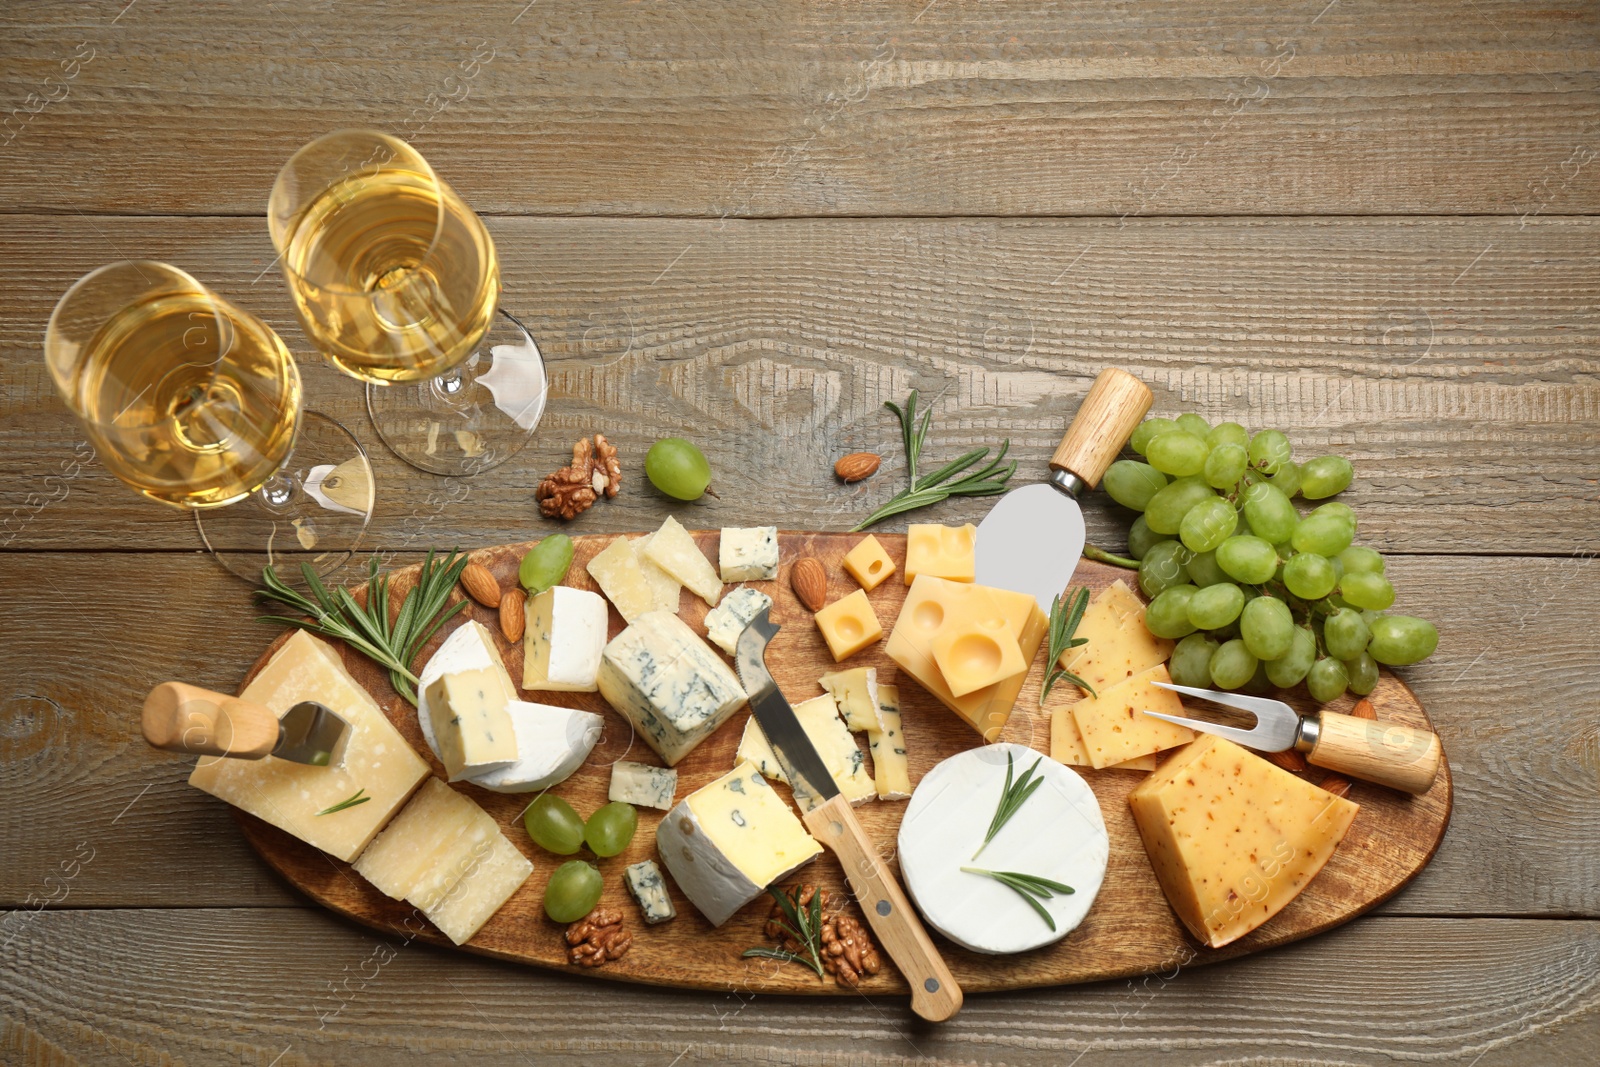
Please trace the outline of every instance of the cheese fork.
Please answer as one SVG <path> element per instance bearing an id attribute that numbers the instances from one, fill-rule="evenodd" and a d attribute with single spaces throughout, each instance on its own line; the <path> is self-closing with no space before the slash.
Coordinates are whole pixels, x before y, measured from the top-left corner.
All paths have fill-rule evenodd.
<path id="1" fill-rule="evenodd" d="M 1256 717 L 1256 726 L 1246 729 L 1147 710 L 1142 713 L 1194 730 L 1212 734 L 1254 750 L 1273 752 L 1294 749 L 1304 754 L 1310 764 L 1414 794 L 1426 793 L 1435 779 L 1443 755 L 1439 737 L 1428 731 L 1326 711 L 1304 717 L 1283 701 L 1157 682 L 1162 688 L 1251 713 Z"/>

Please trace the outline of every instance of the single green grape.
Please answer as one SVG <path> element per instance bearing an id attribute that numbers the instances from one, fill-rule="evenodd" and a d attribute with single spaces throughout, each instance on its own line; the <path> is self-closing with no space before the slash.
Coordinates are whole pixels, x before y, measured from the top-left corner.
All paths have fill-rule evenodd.
<path id="1" fill-rule="evenodd" d="M 1316 660 L 1306 677 L 1306 684 L 1312 698 L 1320 703 L 1327 703 L 1335 700 L 1347 690 L 1349 680 L 1345 665 L 1339 660 L 1327 657 Z"/>
<path id="2" fill-rule="evenodd" d="M 1152 545 L 1140 562 L 1138 577 L 1140 587 L 1146 596 L 1153 598 L 1167 589 L 1187 582 L 1186 563 L 1192 554 L 1177 540 L 1166 540 Z"/>
<path id="3" fill-rule="evenodd" d="M 1218 630 L 1237 619 L 1245 605 L 1245 598 L 1242 590 L 1236 585 L 1228 583 L 1210 585 L 1199 589 L 1189 599 L 1187 607 L 1189 621 L 1196 628 L 1204 630 Z"/>
<path id="4" fill-rule="evenodd" d="M 1177 639 L 1193 633 L 1197 627 L 1189 620 L 1188 607 L 1197 590 L 1193 585 L 1182 584 L 1167 588 L 1155 597 L 1146 608 L 1144 621 L 1146 629 L 1155 636 L 1168 639 Z"/>
<path id="5" fill-rule="evenodd" d="M 1301 490 L 1306 499 L 1317 500 L 1333 496 L 1348 487 L 1353 479 L 1353 465 L 1345 458 L 1333 454 L 1314 458 L 1302 466 L 1300 473 Z"/>
<path id="6" fill-rule="evenodd" d="M 1168 484 L 1168 477 L 1148 464 L 1134 460 L 1117 460 L 1108 468 L 1102 480 L 1105 490 L 1118 504 L 1143 512 L 1154 494 Z"/>
<path id="7" fill-rule="evenodd" d="M 589 818 L 585 826 L 584 840 L 596 855 L 603 858 L 611 857 L 619 854 L 627 848 L 633 838 L 638 822 L 637 810 L 630 804 L 622 802 L 611 802 L 597 809 Z"/>
<path id="8" fill-rule="evenodd" d="M 1178 425 L 1172 420 L 1159 417 L 1154 417 L 1146 420 L 1136 427 L 1130 436 L 1129 443 L 1133 450 L 1141 455 L 1146 455 L 1149 442 L 1157 435 L 1176 429 Z"/>
<path id="9" fill-rule="evenodd" d="M 1227 538 L 1215 551 L 1216 564 L 1230 577 L 1238 582 L 1249 585 L 1261 584 L 1271 579 L 1277 567 L 1278 556 L 1271 543 L 1258 536 L 1244 535 Z"/>
<path id="10" fill-rule="evenodd" d="M 1185 515 L 1180 524 L 1179 535 L 1185 546 L 1195 553 L 1213 551 L 1232 535 L 1238 520 L 1236 510 L 1225 500 L 1214 496 L 1196 504 Z"/>
<path id="11" fill-rule="evenodd" d="M 585 830 L 584 821 L 567 801 L 550 793 L 544 793 L 528 807 L 523 819 L 525 828 L 531 839 L 543 849 L 558 855 L 570 855 L 576 853 L 584 842 Z"/>
<path id="12" fill-rule="evenodd" d="M 1216 498 L 1216 493 L 1198 476 L 1185 476 L 1176 479 L 1156 493 L 1146 505 L 1145 516 L 1151 530 L 1158 533 L 1178 534 L 1183 518 L 1192 507 L 1203 501 Z"/>
<path id="13" fill-rule="evenodd" d="M 1353 607 L 1372 610 L 1385 610 L 1393 604 L 1395 597 L 1394 588 L 1387 578 L 1381 574 L 1359 573 L 1346 576 L 1340 580 L 1339 588 L 1341 597 Z"/>
<path id="14" fill-rule="evenodd" d="M 1292 644 L 1295 627 L 1288 605 L 1274 597 L 1262 596 L 1251 600 L 1243 606 L 1239 619 L 1241 637 L 1251 653 L 1261 660 L 1274 660 L 1285 654 Z"/>
<path id="15" fill-rule="evenodd" d="M 1283 465 L 1291 461 L 1291 447 L 1287 437 L 1280 430 L 1261 430 L 1251 438 L 1248 451 L 1252 466 L 1269 476 L 1278 472 Z"/>
<path id="16" fill-rule="evenodd" d="M 1328 557 L 1336 555 L 1348 548 L 1354 535 L 1354 527 L 1336 515 L 1312 513 L 1304 519 L 1294 528 L 1290 541 L 1297 552 L 1309 552 Z"/>
<path id="17" fill-rule="evenodd" d="M 1175 684 L 1203 688 L 1211 687 L 1212 681 L 1209 666 L 1210 660 L 1220 645 L 1203 633 L 1193 633 L 1177 641 L 1168 663 L 1169 675 Z"/>
<path id="18" fill-rule="evenodd" d="M 1185 413 L 1178 416 L 1175 421 L 1178 428 L 1195 436 L 1204 441 L 1211 431 L 1211 426 L 1203 417 L 1195 413 Z"/>
<path id="19" fill-rule="evenodd" d="M 1349 608 L 1341 609 L 1324 620 L 1324 642 L 1329 654 L 1338 659 L 1347 661 L 1355 658 L 1365 651 L 1371 638 L 1371 630 L 1360 612 Z"/>
<path id="20" fill-rule="evenodd" d="M 1208 452 L 1203 439 L 1180 429 L 1176 429 L 1154 437 L 1148 444 L 1146 456 L 1150 464 L 1157 470 L 1175 477 L 1198 475 L 1204 468 Z"/>
<path id="21" fill-rule="evenodd" d="M 1292 594 L 1304 600 L 1320 600 L 1332 591 L 1339 579 L 1333 563 L 1325 557 L 1314 553 L 1297 553 L 1287 560 L 1283 568 L 1282 580 Z"/>
<path id="22" fill-rule="evenodd" d="M 1173 539 L 1171 535 L 1157 534 L 1150 530 L 1143 514 L 1136 517 L 1130 528 L 1128 538 L 1129 555 L 1136 560 L 1142 560 L 1151 547 L 1158 542 Z"/>
<path id="23" fill-rule="evenodd" d="M 1310 629 L 1304 626 L 1295 626 L 1290 648 L 1281 656 L 1266 665 L 1267 675 L 1272 684 L 1280 688 L 1290 688 L 1302 681 L 1315 661 L 1317 651 L 1315 638 Z"/>
<path id="24" fill-rule="evenodd" d="M 557 585 L 566 575 L 572 563 L 574 552 L 574 545 L 570 537 L 560 533 L 546 536 L 524 555 L 519 566 L 519 582 L 531 598 Z"/>
<path id="25" fill-rule="evenodd" d="M 1437 647 L 1439 636 L 1436 627 L 1427 620 L 1411 616 L 1385 615 L 1371 621 L 1372 638 L 1366 650 L 1376 662 L 1390 666 L 1406 666 L 1422 661 L 1432 654 Z"/>
<path id="26" fill-rule="evenodd" d="M 1258 536 L 1274 544 L 1289 541 L 1301 518 L 1287 495 L 1275 485 L 1268 483 L 1251 485 L 1244 491 L 1242 511 L 1253 532 Z"/>
<path id="27" fill-rule="evenodd" d="M 1385 570 L 1385 564 L 1382 555 L 1375 550 L 1365 546 L 1356 546 L 1352 545 L 1338 554 L 1338 559 L 1342 566 L 1342 574 L 1368 573 L 1383 574 Z"/>
<path id="28" fill-rule="evenodd" d="M 1380 677 L 1378 664 L 1369 653 L 1363 651 L 1357 657 L 1344 661 L 1350 690 L 1359 696 L 1365 696 L 1371 693 L 1376 686 Z"/>
<path id="29" fill-rule="evenodd" d="M 1212 682 L 1216 687 L 1226 690 L 1236 689 L 1248 682 L 1255 674 L 1259 662 L 1240 639 L 1232 639 L 1221 644 L 1211 658 L 1209 665 Z"/>
<path id="30" fill-rule="evenodd" d="M 586 861 L 574 860 L 561 864 L 552 874 L 546 888 L 544 900 L 545 913 L 552 920 L 559 923 L 572 923 L 590 913 L 599 902 L 603 889 L 603 879 L 598 869 Z"/>
<path id="31" fill-rule="evenodd" d="M 1312 510 L 1311 515 L 1334 515 L 1340 517 L 1354 529 L 1357 524 L 1355 512 L 1350 506 L 1340 501 L 1328 501 Z"/>
<path id="32" fill-rule="evenodd" d="M 1191 583 L 1201 588 L 1231 581 L 1216 563 L 1214 552 L 1194 553 L 1185 565 L 1185 570 Z"/>
<path id="33" fill-rule="evenodd" d="M 1206 435 L 1206 443 L 1214 450 L 1224 444 L 1232 444 L 1247 448 L 1249 441 L 1248 431 L 1239 423 L 1230 421 L 1217 424 Z"/>
<path id="34" fill-rule="evenodd" d="M 1248 453 L 1244 446 L 1231 443 L 1223 443 L 1213 448 L 1207 456 L 1202 474 L 1209 485 L 1218 489 L 1229 488 L 1236 484 L 1244 474 L 1248 464 Z"/>
<path id="35" fill-rule="evenodd" d="M 680 500 L 691 501 L 699 498 L 710 484 L 711 470 L 707 459 L 697 446 L 685 439 L 673 437 L 656 441 L 648 451 L 645 462 L 645 471 L 650 482 L 659 490 L 668 496 Z"/>
<path id="36" fill-rule="evenodd" d="M 1276 473 L 1270 476 L 1269 483 L 1278 488 L 1288 497 L 1294 497 L 1301 489 L 1301 474 L 1298 466 L 1291 461 L 1284 463 Z"/>

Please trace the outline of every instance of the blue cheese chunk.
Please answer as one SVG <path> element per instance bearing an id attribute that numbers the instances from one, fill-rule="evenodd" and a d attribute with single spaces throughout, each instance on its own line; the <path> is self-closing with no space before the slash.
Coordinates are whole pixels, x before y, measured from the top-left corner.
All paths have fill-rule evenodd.
<path id="1" fill-rule="evenodd" d="M 647 807 L 666 811 L 671 809 L 677 782 L 676 770 L 625 761 L 613 763 L 608 795 L 610 801 L 627 803 L 639 807 Z"/>
<path id="2" fill-rule="evenodd" d="M 736 655 L 737 640 L 751 620 L 774 602 L 767 594 L 748 587 L 740 587 L 725 596 L 717 607 L 708 612 L 705 618 L 708 639 L 730 655 Z"/>
<path id="3" fill-rule="evenodd" d="M 645 923 L 652 925 L 668 921 L 676 917 L 676 912 L 666 888 L 663 876 L 659 868 L 653 860 L 646 860 L 624 868 L 624 881 L 628 890 L 638 903 Z"/>
<path id="4" fill-rule="evenodd" d="M 779 550 L 776 526 L 752 528 L 725 528 L 721 529 L 719 555 L 720 575 L 724 583 L 776 580 L 779 567 Z"/>
<path id="5" fill-rule="evenodd" d="M 598 679 L 600 693 L 615 710 L 624 717 L 669 766 L 673 766 L 725 722 L 748 698 L 731 669 L 678 616 L 663 612 L 649 612 L 639 617 L 605 647 Z"/>

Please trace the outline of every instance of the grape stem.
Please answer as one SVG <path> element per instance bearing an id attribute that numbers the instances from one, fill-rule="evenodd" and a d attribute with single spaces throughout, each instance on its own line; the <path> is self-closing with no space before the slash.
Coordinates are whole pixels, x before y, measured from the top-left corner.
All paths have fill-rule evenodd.
<path id="1" fill-rule="evenodd" d="M 1140 565 L 1139 561 L 1129 558 L 1115 555 L 1090 544 L 1085 544 L 1082 551 L 1082 556 L 1086 558 L 1128 569 L 1138 570 Z"/>

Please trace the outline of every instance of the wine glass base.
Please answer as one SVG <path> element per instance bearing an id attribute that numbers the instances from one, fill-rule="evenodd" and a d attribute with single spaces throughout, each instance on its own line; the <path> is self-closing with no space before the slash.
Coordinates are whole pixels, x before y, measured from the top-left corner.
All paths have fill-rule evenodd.
<path id="1" fill-rule="evenodd" d="M 380 438 L 400 459 L 425 472 L 448 476 L 470 476 L 494 468 L 514 456 L 527 444 L 543 413 L 548 389 L 541 353 L 527 329 L 502 309 L 475 352 L 450 374 L 424 381 L 366 385 L 368 413 Z"/>
<path id="2" fill-rule="evenodd" d="M 245 499 L 223 507 L 194 511 L 198 532 L 205 545 L 226 570 L 254 584 L 261 582 L 262 569 L 270 564 L 288 584 L 303 586 L 299 565 L 308 564 L 319 577 L 326 577 L 345 563 L 358 548 L 374 509 L 373 470 L 359 442 L 341 423 L 308 408 L 302 411 L 293 452 L 277 476 Z"/>

